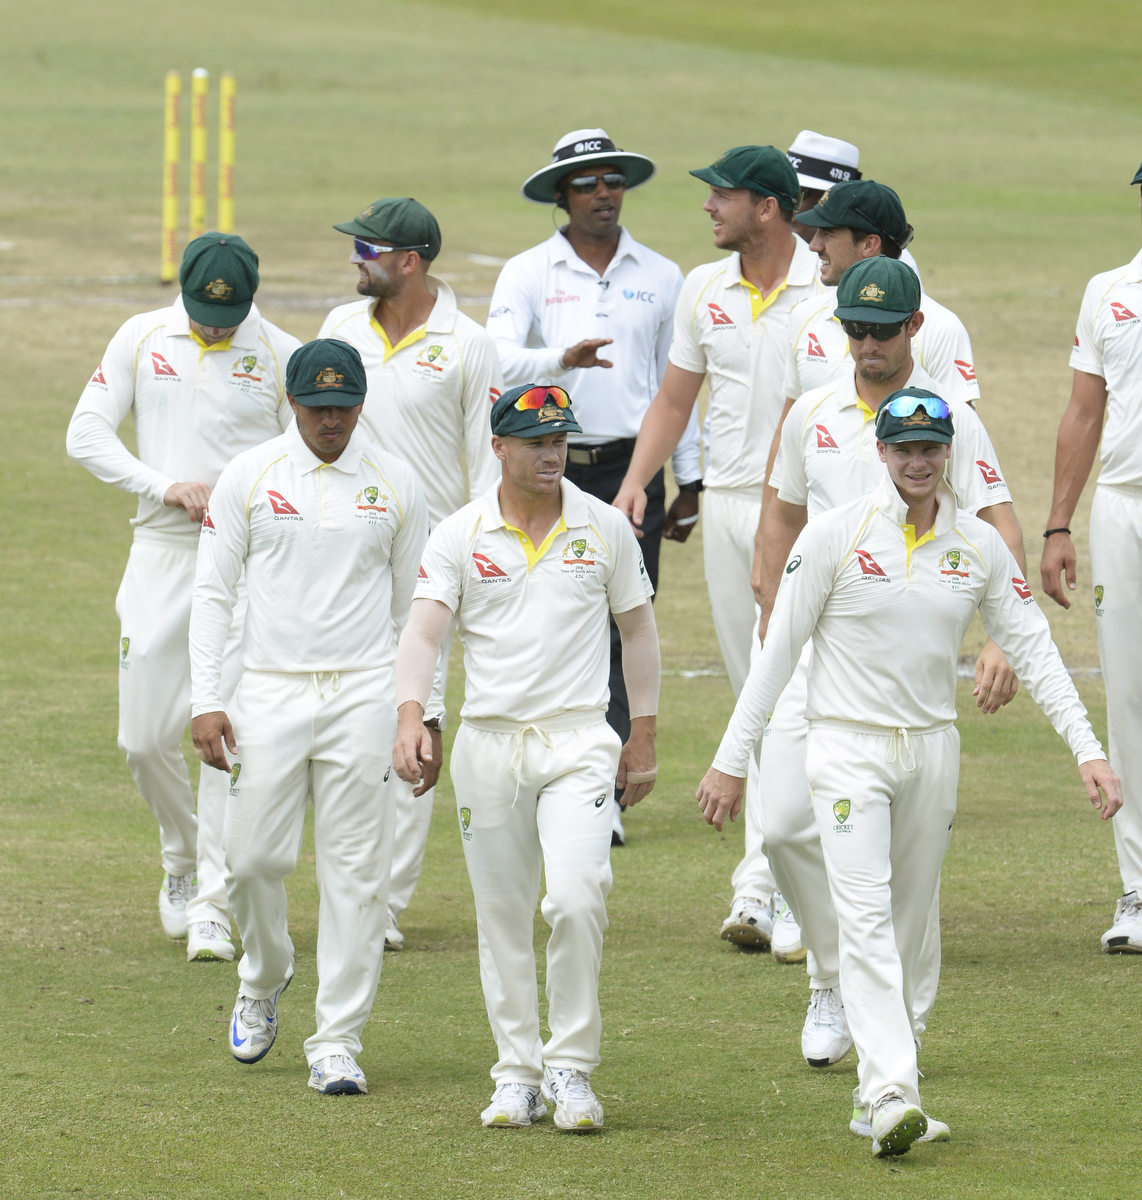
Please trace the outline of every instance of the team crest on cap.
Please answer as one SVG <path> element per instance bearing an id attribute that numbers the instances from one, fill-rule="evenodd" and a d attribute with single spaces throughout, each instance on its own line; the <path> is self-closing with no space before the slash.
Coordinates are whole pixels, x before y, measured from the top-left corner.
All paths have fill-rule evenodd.
<path id="1" fill-rule="evenodd" d="M 818 202 L 817 207 L 823 207 L 827 203 L 830 194 L 830 190 L 825 190 Z"/>
<path id="2" fill-rule="evenodd" d="M 206 298 L 217 301 L 223 301 L 229 299 L 233 291 L 233 287 L 228 284 L 223 279 L 219 278 L 207 284 L 204 289 L 204 294 Z"/>
<path id="3" fill-rule="evenodd" d="M 928 427 L 932 424 L 932 420 L 922 407 L 917 409 L 914 413 L 902 419 L 902 426 L 907 427 L 919 426 Z"/>
<path id="4" fill-rule="evenodd" d="M 878 302 L 882 301 L 886 294 L 884 290 L 874 283 L 869 283 L 862 288 L 859 294 L 859 299 L 871 302 Z"/>
<path id="5" fill-rule="evenodd" d="M 357 214 L 357 219 L 365 219 L 372 216 L 375 210 L 375 205 L 369 205 Z"/>
<path id="6" fill-rule="evenodd" d="M 318 372 L 315 378 L 315 385 L 322 388 L 329 387 L 335 387 L 339 388 L 343 386 L 343 375 L 339 373 L 332 367 L 327 367 Z"/>
<path id="7" fill-rule="evenodd" d="M 537 420 L 541 423 L 545 423 L 553 421 L 561 421 L 565 420 L 564 411 L 556 405 L 553 398 L 549 397 L 544 404 L 536 413 Z"/>

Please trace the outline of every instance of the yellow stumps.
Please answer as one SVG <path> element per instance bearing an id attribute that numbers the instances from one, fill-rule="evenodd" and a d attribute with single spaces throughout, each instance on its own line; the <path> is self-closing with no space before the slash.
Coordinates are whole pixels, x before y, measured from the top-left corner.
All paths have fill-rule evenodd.
<path id="1" fill-rule="evenodd" d="M 161 248 L 160 281 L 165 284 L 172 282 L 177 275 L 176 244 L 178 225 L 178 177 L 180 157 L 180 115 L 181 75 L 176 71 L 167 71 L 165 89 L 161 226 Z"/>
<path id="2" fill-rule="evenodd" d="M 191 240 L 202 235 L 206 228 L 206 184 L 208 72 L 203 68 L 197 68 L 192 73 L 191 94 L 190 187 L 189 204 L 189 236 Z"/>
<path id="3" fill-rule="evenodd" d="M 233 73 L 225 71 L 220 78 L 219 91 L 218 185 L 217 229 L 223 233 L 233 233 L 234 221 L 235 101 L 235 79 Z"/>

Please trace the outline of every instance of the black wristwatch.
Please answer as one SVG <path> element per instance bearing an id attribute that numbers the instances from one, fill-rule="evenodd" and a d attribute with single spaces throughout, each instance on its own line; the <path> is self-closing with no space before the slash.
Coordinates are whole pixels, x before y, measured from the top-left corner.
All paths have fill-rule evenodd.
<path id="1" fill-rule="evenodd" d="M 704 481 L 700 478 L 696 480 L 678 484 L 678 488 L 680 492 L 690 492 L 699 493 L 704 490 Z"/>

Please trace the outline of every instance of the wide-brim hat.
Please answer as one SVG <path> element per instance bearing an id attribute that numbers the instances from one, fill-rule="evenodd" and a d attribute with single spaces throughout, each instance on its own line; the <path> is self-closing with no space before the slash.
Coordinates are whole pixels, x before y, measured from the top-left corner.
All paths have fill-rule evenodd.
<path id="1" fill-rule="evenodd" d="M 601 162 L 614 162 L 626 177 L 626 191 L 639 186 L 653 177 L 656 172 L 656 164 L 646 156 L 618 149 L 603 129 L 580 129 L 568 133 L 557 142 L 553 150 L 551 164 L 532 174 L 522 185 L 521 192 L 524 198 L 535 203 L 552 204 L 556 202 L 556 186 L 561 179 L 579 167 Z"/>
<path id="2" fill-rule="evenodd" d="M 862 179 L 859 168 L 859 149 L 854 144 L 809 130 L 802 130 L 788 149 L 787 156 L 797 173 L 799 182 L 804 189 L 825 190 L 838 183 Z"/>

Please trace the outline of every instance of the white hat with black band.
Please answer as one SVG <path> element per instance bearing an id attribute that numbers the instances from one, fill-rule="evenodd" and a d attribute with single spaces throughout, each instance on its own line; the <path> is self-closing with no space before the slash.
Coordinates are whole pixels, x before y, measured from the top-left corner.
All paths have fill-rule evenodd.
<path id="1" fill-rule="evenodd" d="M 853 144 L 808 130 L 802 130 L 787 151 L 787 156 L 796 171 L 802 187 L 808 189 L 825 190 L 837 183 L 862 179 L 861 172 L 857 169 L 859 162 L 859 148 Z"/>
<path id="2" fill-rule="evenodd" d="M 580 129 L 568 133 L 557 142 L 553 150 L 551 164 L 537 171 L 526 180 L 521 189 L 523 197 L 535 203 L 551 204 L 556 202 L 555 190 L 559 180 L 580 167 L 603 162 L 614 163 L 626 177 L 626 190 L 636 187 L 652 178 L 656 171 L 656 164 L 646 156 L 624 151 L 617 148 L 603 129 Z"/>

